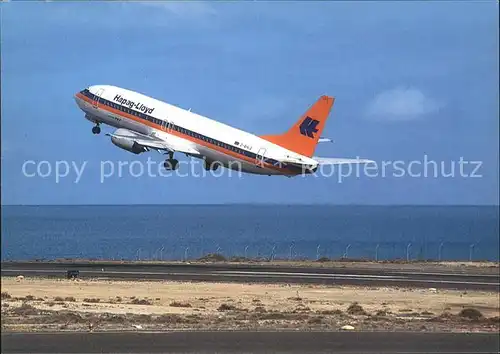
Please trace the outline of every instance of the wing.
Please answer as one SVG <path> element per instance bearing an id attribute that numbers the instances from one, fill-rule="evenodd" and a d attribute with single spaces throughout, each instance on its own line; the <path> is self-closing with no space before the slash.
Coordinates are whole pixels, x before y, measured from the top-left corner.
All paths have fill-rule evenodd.
<path id="1" fill-rule="evenodd" d="M 126 129 L 121 128 L 112 133 L 107 133 L 106 135 L 112 138 L 113 142 L 124 141 L 136 144 L 148 150 L 152 149 L 155 150 L 162 150 L 170 152 L 180 152 L 197 157 L 201 156 L 200 152 L 188 143 L 183 143 L 182 139 L 174 139 L 167 141 L 155 136 L 150 136 L 131 131 Z"/>

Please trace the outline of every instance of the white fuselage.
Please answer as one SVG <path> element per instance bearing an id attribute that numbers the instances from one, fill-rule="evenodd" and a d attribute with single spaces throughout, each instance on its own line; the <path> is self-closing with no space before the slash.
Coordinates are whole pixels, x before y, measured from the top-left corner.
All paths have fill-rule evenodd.
<path id="1" fill-rule="evenodd" d="M 103 123 L 118 128 L 123 128 L 179 145 L 192 147 L 209 160 L 218 161 L 228 168 L 241 168 L 244 172 L 271 175 L 296 175 L 302 172 L 292 166 L 284 167 L 278 163 L 286 159 L 299 159 L 312 166 L 318 164 L 315 160 L 281 147 L 257 136 L 205 117 L 133 91 L 113 86 L 104 85 L 90 86 L 86 95 L 80 92 L 75 95 L 75 99 L 78 105 L 86 114 L 86 118 L 95 123 Z"/>

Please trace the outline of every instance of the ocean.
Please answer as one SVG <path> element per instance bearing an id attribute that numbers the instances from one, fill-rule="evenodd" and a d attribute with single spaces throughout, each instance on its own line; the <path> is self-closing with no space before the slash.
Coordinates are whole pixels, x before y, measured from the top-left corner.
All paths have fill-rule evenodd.
<path id="1" fill-rule="evenodd" d="M 210 253 L 219 253 L 226 257 L 256 257 L 280 259 L 356 258 L 384 260 L 402 259 L 417 260 L 499 260 L 499 206 L 355 206 L 303 205 L 125 205 L 121 206 L 1 206 L 1 260 L 50 260 L 64 258 L 147 260 L 170 260 L 195 259 Z"/>

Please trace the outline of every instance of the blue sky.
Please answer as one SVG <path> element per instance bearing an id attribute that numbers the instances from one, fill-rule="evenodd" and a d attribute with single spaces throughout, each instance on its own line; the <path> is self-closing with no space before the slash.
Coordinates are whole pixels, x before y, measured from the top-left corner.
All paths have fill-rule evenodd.
<path id="1" fill-rule="evenodd" d="M 366 204 L 498 204 L 498 3 L 490 2 L 179 2 L 128 3 L 52 2 L 48 3 L 12 2 L 1 4 L 2 44 L 2 204 L 297 203 Z M 108 137 L 91 135 L 91 123 L 85 120 L 73 101 L 73 93 L 93 84 L 110 84 L 135 90 L 257 134 L 271 134 L 286 131 L 321 94 L 335 95 L 336 101 L 323 135 L 333 138 L 336 142 L 319 146 L 315 155 L 338 157 L 363 157 L 378 161 L 423 161 L 425 155 L 431 160 L 444 163 L 449 173 L 452 160 L 482 161 L 480 168 L 472 178 L 473 167 L 465 168 L 466 177 L 460 176 L 455 164 L 455 177 L 395 177 L 389 169 L 385 177 L 352 176 L 339 181 L 338 176 L 293 178 L 245 175 L 241 177 L 133 177 L 128 173 L 100 182 L 100 161 L 163 160 L 158 152 L 135 156 L 112 145 Z M 23 176 L 22 166 L 28 160 L 47 161 L 54 168 L 57 160 L 86 166 L 77 184 L 74 172 L 56 182 L 54 174 L 46 178 Z"/>

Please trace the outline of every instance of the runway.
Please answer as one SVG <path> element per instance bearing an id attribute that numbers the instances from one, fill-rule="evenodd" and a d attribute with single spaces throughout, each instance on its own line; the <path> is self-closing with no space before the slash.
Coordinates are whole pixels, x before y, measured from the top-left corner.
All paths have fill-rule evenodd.
<path id="1" fill-rule="evenodd" d="M 152 333 L 123 332 L 121 333 L 88 333 L 2 334 L 2 353 L 161 353 L 294 353 L 443 353 L 497 353 L 499 349 L 499 338 L 497 334 L 429 333 L 394 332 L 174 332 Z"/>
<path id="2" fill-rule="evenodd" d="M 80 278 L 105 278 L 127 280 L 166 280 L 189 281 L 229 282 L 252 283 L 289 283 L 312 284 L 345 285 L 380 286 L 439 288 L 469 290 L 500 291 L 500 274 L 494 272 L 480 272 L 467 274 L 451 270 L 441 271 L 417 271 L 405 269 L 399 270 L 392 267 L 385 269 L 379 267 L 375 269 L 354 267 L 339 267 L 331 268 L 251 265 L 247 264 L 175 264 L 93 263 L 83 262 L 79 263 L 45 262 L 3 262 L 1 272 L 1 276 L 14 276 L 65 277 L 67 270 L 75 269 L 80 271 Z"/>

